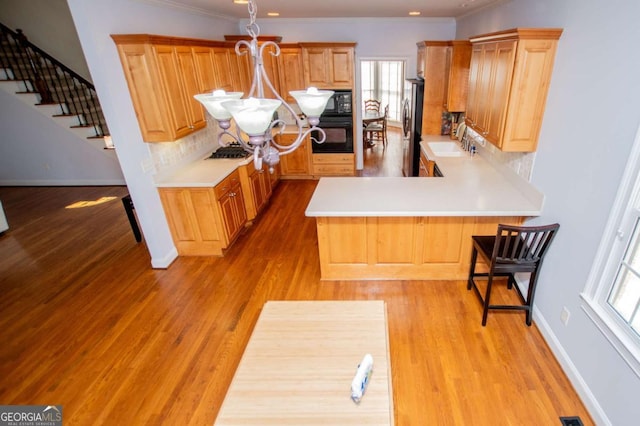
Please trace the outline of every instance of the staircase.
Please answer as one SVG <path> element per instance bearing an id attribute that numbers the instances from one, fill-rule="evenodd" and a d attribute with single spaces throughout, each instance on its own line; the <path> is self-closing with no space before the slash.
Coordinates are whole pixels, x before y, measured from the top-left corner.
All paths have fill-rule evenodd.
<path id="1" fill-rule="evenodd" d="M 94 86 L 85 79 L 28 41 L 21 30 L 13 31 L 0 22 L 0 89 L 14 93 L 27 103 L 34 105 L 43 113 L 51 116 L 61 124 L 69 128 L 78 135 L 88 139 L 97 147 L 105 148 L 105 139 L 109 133 Z"/>

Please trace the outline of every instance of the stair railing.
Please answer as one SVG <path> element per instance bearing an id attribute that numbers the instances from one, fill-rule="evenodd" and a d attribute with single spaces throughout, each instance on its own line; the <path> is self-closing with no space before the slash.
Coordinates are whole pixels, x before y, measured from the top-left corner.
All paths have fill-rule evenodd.
<path id="1" fill-rule="evenodd" d="M 60 104 L 62 111 L 62 115 L 77 115 L 79 119 L 78 127 L 93 127 L 97 137 L 107 136 L 109 133 L 94 86 L 84 78 L 30 42 L 19 28 L 14 32 L 0 22 L 1 37 L 0 42 L 0 68 L 4 69 L 8 80 L 25 81 L 26 91 L 40 94 L 40 104 Z"/>

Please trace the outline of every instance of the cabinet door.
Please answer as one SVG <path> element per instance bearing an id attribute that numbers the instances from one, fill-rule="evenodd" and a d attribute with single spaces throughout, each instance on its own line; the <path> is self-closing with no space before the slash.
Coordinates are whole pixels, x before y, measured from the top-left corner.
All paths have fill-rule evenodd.
<path id="1" fill-rule="evenodd" d="M 246 212 L 241 190 L 240 185 L 235 186 L 218 201 L 221 209 L 226 234 L 229 244 L 237 237 L 242 227 L 246 221 Z"/>
<path id="2" fill-rule="evenodd" d="M 478 121 L 478 98 L 479 92 L 480 76 L 482 69 L 483 56 L 484 52 L 482 45 L 473 45 L 469 73 L 469 85 L 466 106 L 466 124 L 475 128 L 476 124 Z"/>
<path id="3" fill-rule="evenodd" d="M 297 149 L 291 153 L 285 155 L 280 158 L 281 174 L 283 176 L 308 176 L 310 173 L 310 151 L 309 153 L 310 145 L 309 137 L 308 136 Z M 288 135 L 280 135 L 282 144 L 288 145 L 295 139 L 297 135 Z"/>
<path id="4" fill-rule="evenodd" d="M 278 58 L 278 63 L 279 71 L 281 96 L 290 104 L 295 104 L 295 100 L 289 93 L 290 91 L 297 90 L 304 90 L 305 86 L 303 68 L 301 48 L 281 48 L 281 52 Z"/>
<path id="5" fill-rule="evenodd" d="M 253 199 L 255 202 L 256 211 L 258 212 L 261 211 L 264 206 L 267 202 L 271 194 L 271 184 L 266 172 L 262 169 L 260 170 L 255 170 L 253 174 L 250 177 L 250 182 Z"/>
<path id="6" fill-rule="evenodd" d="M 447 47 L 445 53 L 445 69 L 444 84 L 444 88 L 445 92 L 444 93 L 443 106 L 446 111 L 452 111 L 448 109 L 448 101 L 450 89 L 451 89 L 450 84 L 452 56 L 452 47 Z"/>
<path id="7" fill-rule="evenodd" d="M 162 90 L 162 86 L 154 52 L 150 46 L 142 44 L 118 44 L 118 50 L 133 104 L 143 138 L 143 140 L 153 142 L 170 140 L 172 124 L 168 107 Z"/>
<path id="8" fill-rule="evenodd" d="M 215 207 L 216 200 L 212 188 L 161 188 L 159 191 L 165 213 L 175 245 L 180 255 L 222 255 L 222 248 L 225 244 L 223 230 L 219 223 Z"/>
<path id="9" fill-rule="evenodd" d="M 303 48 L 304 77 L 306 86 L 325 87 L 329 84 L 330 80 L 329 60 L 330 60 L 328 49 L 322 48 Z"/>
<path id="10" fill-rule="evenodd" d="M 216 85 L 215 89 L 221 89 L 230 92 L 234 91 L 234 86 L 232 72 L 233 68 L 231 64 L 231 61 L 236 59 L 231 56 L 235 54 L 234 50 L 230 52 L 228 48 L 213 48 L 213 53 L 215 68 L 215 80 Z"/>
<path id="11" fill-rule="evenodd" d="M 253 75 L 253 70 L 251 66 L 251 59 L 249 54 L 237 55 L 234 48 L 227 48 L 229 53 L 229 63 L 231 67 L 232 80 L 233 84 L 233 91 L 243 92 L 245 96 L 248 96 L 251 87 Z"/>
<path id="12" fill-rule="evenodd" d="M 507 111 L 507 105 L 511 86 L 515 55 L 516 41 L 503 41 L 495 44 L 495 52 L 492 63 L 489 93 L 487 97 L 486 129 L 483 134 L 487 140 L 491 142 L 499 148 L 502 148 L 502 140 L 505 116 Z"/>
<path id="13" fill-rule="evenodd" d="M 338 88 L 351 88 L 353 81 L 353 72 L 354 54 L 352 48 L 332 48 L 329 53 L 330 57 L 330 80 L 329 84 L 333 87 Z"/>
<path id="14" fill-rule="evenodd" d="M 272 54 L 276 51 L 272 45 L 269 45 L 264 48 L 263 53 L 263 67 L 268 77 L 276 92 L 280 93 L 280 80 L 278 62 L 278 58 Z M 272 90 L 265 84 L 263 88 L 264 90 L 264 97 L 272 99 L 276 99 L 276 97 Z"/>
<path id="15" fill-rule="evenodd" d="M 193 97 L 200 92 L 197 76 L 195 61 L 190 47 L 186 46 L 179 46 L 175 48 L 178 65 L 179 79 L 182 85 L 183 95 L 189 118 L 189 128 L 192 130 L 202 128 L 206 126 L 204 108 L 201 103 Z"/>
<path id="16" fill-rule="evenodd" d="M 187 135 L 191 132 L 191 120 L 183 91 L 179 77 L 179 68 L 177 58 L 173 46 L 165 45 L 156 45 L 154 48 L 157 60 L 160 77 L 165 90 L 165 100 L 170 112 L 170 120 L 172 133 L 175 139 L 183 137 Z M 162 90 L 159 88 L 154 88 L 154 90 Z"/>
<path id="17" fill-rule="evenodd" d="M 450 50 L 450 60 L 447 75 L 445 104 L 445 108 L 451 112 L 464 112 L 466 108 L 467 96 L 469 84 L 469 74 L 471 54 L 471 42 L 457 40 L 450 42 L 453 44 Z"/>
<path id="18" fill-rule="evenodd" d="M 192 48 L 192 52 L 195 64 L 196 73 L 198 82 L 198 89 L 199 93 L 209 93 L 217 88 L 213 49 L 207 47 L 197 46 Z"/>

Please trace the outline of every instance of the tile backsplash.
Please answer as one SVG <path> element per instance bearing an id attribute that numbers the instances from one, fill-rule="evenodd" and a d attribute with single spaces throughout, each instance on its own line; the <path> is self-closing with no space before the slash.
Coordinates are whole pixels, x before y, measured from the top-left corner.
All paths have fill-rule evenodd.
<path id="1" fill-rule="evenodd" d="M 219 145 L 217 140 L 218 126 L 212 120 L 205 128 L 176 141 L 171 142 L 149 143 L 148 145 L 150 156 L 154 166 L 155 174 L 160 175 L 169 173 L 182 166 L 198 159 L 206 156 L 217 149 Z"/>
<path id="2" fill-rule="evenodd" d="M 527 181 L 530 181 L 535 159 L 535 152 L 527 152 L 523 153 L 513 152 L 502 152 L 492 144 L 488 142 L 479 134 L 467 126 L 467 135 L 469 139 L 474 141 L 477 148 L 483 157 L 489 161 L 495 166 L 506 167 Z"/>

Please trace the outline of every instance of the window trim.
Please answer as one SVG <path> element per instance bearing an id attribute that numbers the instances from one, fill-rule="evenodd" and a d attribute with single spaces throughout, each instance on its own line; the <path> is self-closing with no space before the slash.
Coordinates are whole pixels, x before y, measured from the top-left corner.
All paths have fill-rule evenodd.
<path id="1" fill-rule="evenodd" d="M 623 244 L 617 244 L 618 232 L 627 220 L 627 214 L 635 197 L 640 193 L 640 126 L 637 131 L 632 149 L 613 205 L 591 270 L 584 290 L 580 295 L 582 302 L 581 306 L 584 311 L 636 375 L 640 379 L 640 344 L 637 337 L 614 309 L 609 304 L 607 300 L 610 292 L 614 285 L 619 262 L 626 251 L 631 235 L 625 236 Z"/>

